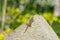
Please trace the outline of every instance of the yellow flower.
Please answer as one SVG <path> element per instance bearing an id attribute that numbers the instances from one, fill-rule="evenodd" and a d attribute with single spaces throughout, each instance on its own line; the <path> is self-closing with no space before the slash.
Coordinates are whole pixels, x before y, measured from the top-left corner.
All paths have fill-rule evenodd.
<path id="1" fill-rule="evenodd" d="M 5 32 L 9 33 L 10 31 L 11 33 L 11 29 L 10 28 L 6 28 Z"/>
<path id="2" fill-rule="evenodd" d="M 58 21 L 58 17 L 53 17 L 53 21 Z"/>
<path id="3" fill-rule="evenodd" d="M 17 21 L 19 23 L 22 21 L 18 18 Z"/>
<path id="4" fill-rule="evenodd" d="M 27 20 L 27 18 L 25 17 L 24 18 L 23 16 L 22 21 L 24 24 Z"/>
<path id="5" fill-rule="evenodd" d="M 24 17 L 29 17 L 30 15 L 28 12 L 27 15 L 26 13 Z"/>
<path id="6" fill-rule="evenodd" d="M 16 8 L 15 11 L 17 13 L 21 12 L 20 11 L 19 8 Z"/>
<path id="7" fill-rule="evenodd" d="M 52 16 L 52 14 L 47 12 L 44 12 L 43 16 L 48 20 L 50 20 Z"/>
<path id="8" fill-rule="evenodd" d="M 2 40 L 4 38 L 4 34 L 1 33 L 0 36 L 0 40 Z"/>
<path id="9" fill-rule="evenodd" d="M 43 15 L 44 17 L 48 17 L 47 13 L 44 13 Z"/>

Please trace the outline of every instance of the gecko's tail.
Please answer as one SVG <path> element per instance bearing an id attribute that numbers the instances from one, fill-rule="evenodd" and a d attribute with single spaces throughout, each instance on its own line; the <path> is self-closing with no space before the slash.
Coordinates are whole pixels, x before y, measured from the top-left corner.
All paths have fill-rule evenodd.
<path id="1" fill-rule="evenodd" d="M 27 31 L 28 27 L 29 26 L 27 26 L 24 32 L 25 33 Z"/>

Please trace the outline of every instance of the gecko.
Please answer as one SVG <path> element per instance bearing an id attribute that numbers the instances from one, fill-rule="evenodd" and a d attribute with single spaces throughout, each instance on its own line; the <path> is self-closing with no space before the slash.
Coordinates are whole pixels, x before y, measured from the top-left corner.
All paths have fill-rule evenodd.
<path id="1" fill-rule="evenodd" d="M 24 33 L 27 31 L 28 27 L 31 27 L 31 25 L 33 21 L 33 17 L 28 21 L 30 22 L 26 23 L 27 26 Z"/>

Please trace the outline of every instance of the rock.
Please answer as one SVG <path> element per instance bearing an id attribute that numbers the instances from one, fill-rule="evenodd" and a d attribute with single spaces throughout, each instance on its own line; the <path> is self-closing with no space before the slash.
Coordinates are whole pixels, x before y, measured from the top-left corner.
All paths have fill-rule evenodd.
<path id="1" fill-rule="evenodd" d="M 36 15 L 34 16 L 33 17 L 33 22 L 31 23 L 31 27 L 28 27 L 28 29 L 26 23 L 21 25 L 20 27 L 16 28 L 13 32 L 6 36 L 3 40 L 59 40 L 59 39 L 56 34 L 51 27 L 42 16 Z M 30 19 L 29 22 L 31 22 Z M 27 30 L 25 29 L 27 28 Z M 32 20 L 32 19 L 31 18 L 31 20 Z M 26 33 L 25 31 L 26 30 Z"/>

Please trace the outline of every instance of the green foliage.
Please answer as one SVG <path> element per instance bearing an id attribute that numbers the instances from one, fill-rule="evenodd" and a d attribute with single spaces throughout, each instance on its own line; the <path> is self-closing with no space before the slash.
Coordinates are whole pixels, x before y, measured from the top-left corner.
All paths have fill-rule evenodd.
<path id="1" fill-rule="evenodd" d="M 59 37 L 60 39 L 60 23 L 54 21 L 52 25 L 52 27 L 55 31 Z"/>

